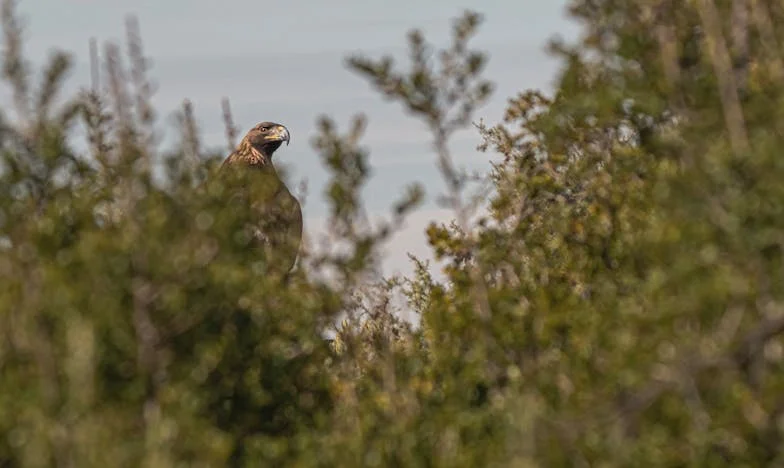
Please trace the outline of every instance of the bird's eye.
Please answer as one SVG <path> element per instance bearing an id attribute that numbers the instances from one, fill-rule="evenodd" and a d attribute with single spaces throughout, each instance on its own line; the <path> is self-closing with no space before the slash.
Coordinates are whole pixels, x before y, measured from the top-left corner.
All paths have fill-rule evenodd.
<path id="1" fill-rule="evenodd" d="M 268 127 L 260 127 L 259 130 L 263 132 L 264 132 L 268 131 Z"/>

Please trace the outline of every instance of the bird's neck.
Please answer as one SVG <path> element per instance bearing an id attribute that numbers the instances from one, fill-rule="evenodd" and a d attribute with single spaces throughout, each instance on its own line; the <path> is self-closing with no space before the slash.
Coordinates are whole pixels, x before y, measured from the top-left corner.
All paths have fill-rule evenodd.
<path id="1" fill-rule="evenodd" d="M 271 154 L 257 148 L 246 140 L 243 140 L 238 147 L 237 152 L 242 155 L 248 164 L 255 166 L 268 166 L 272 167 L 272 159 Z"/>

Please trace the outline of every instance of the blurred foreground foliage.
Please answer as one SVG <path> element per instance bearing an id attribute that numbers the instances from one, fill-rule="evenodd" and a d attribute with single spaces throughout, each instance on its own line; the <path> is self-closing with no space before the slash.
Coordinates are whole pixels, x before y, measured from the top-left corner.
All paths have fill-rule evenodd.
<path id="1" fill-rule="evenodd" d="M 57 52 L 37 74 L 22 55 L 21 29 L 11 1 L 3 2 L 3 75 L 14 105 L 0 114 L 0 466 L 640 466 L 781 466 L 784 462 L 784 203 L 784 65 L 780 52 L 784 8 L 773 0 L 696 1 L 572 0 L 569 8 L 586 33 L 576 44 L 551 44 L 562 66 L 552 95 L 527 90 L 510 99 L 498 125 L 477 124 L 483 140 L 478 154 L 493 153 L 493 167 L 482 185 L 452 162 L 449 137 L 470 125 L 493 88 L 481 75 L 487 57 L 468 46 L 482 18 L 470 11 L 454 22 L 452 45 L 436 51 L 417 30 L 409 34 L 410 67 L 401 71 L 390 58 L 351 57 L 348 66 L 429 128 L 447 192 L 440 198 L 456 214 L 451 225 L 433 223 L 426 232 L 435 256 L 445 265 L 442 278 L 416 257 L 414 275 L 371 282 L 381 246 L 422 198 L 423 189 L 413 185 L 394 207 L 388 224 L 368 226 L 359 192 L 369 176 L 368 153 L 360 145 L 365 119 L 357 118 L 345 135 L 326 117 L 313 144 L 332 177 L 327 191 L 332 241 L 341 248 L 318 254 L 305 249 L 296 270 L 285 280 L 269 274 L 263 255 L 250 247 L 248 207 L 225 203 L 223 187 L 210 176 L 223 155 L 203 151 L 188 103 L 181 113 L 181 146 L 166 154 L 157 148 L 158 126 L 150 101 L 152 90 L 136 24 L 129 23 L 127 68 L 116 45 L 107 45 L 101 70 L 105 83 L 71 97 L 60 95 L 72 59 Z M 418 323 L 402 321 L 394 298 L 402 294 Z"/>

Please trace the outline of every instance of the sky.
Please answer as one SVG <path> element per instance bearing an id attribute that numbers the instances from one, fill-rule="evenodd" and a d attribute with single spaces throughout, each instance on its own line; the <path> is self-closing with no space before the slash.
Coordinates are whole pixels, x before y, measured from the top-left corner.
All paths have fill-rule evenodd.
<path id="1" fill-rule="evenodd" d="M 451 22 L 467 8 L 481 13 L 485 19 L 471 44 L 490 56 L 484 77 L 495 83 L 495 94 L 474 116 L 490 124 L 500 122 L 507 99 L 528 88 L 551 90 L 559 63 L 544 52 L 548 40 L 556 36 L 573 40 L 580 30 L 565 14 L 566 0 L 288 0 L 284 1 L 254 0 L 20 0 L 18 9 L 25 21 L 25 56 L 40 64 L 54 47 L 73 53 L 76 63 L 67 86 L 73 90 L 90 83 L 88 40 L 124 42 L 126 15 L 138 17 L 146 56 L 152 60 L 150 75 L 158 87 L 153 101 L 166 139 L 174 134 L 171 117 L 186 98 L 192 101 L 205 146 L 226 147 L 220 105 L 222 97 L 230 98 L 235 123 L 244 132 L 258 122 L 272 120 L 286 125 L 292 136 L 291 144 L 276 152 L 275 163 L 285 169 L 291 187 L 305 180 L 308 189 L 303 208 L 306 229 L 313 240 L 324 232 L 327 212 L 323 194 L 327 174 L 310 143 L 320 114 L 333 117 L 341 129 L 347 129 L 352 116 L 361 112 L 369 118 L 363 144 L 370 152 L 372 178 L 363 193 L 371 218 L 385 217 L 408 183 L 420 182 L 426 189 L 425 204 L 407 220 L 405 227 L 385 248 L 384 274 L 411 271 L 405 251 L 429 259 L 424 230 L 430 220 L 450 220 L 450 212 L 437 205 L 437 197 L 444 189 L 424 125 L 405 112 L 401 105 L 381 98 L 364 79 L 344 66 L 346 57 L 356 54 L 377 58 L 387 54 L 404 58 L 407 31 L 419 27 L 434 46 L 448 45 Z M 480 138 L 474 129 L 458 133 L 450 144 L 457 164 L 470 170 L 489 172 L 492 155 L 475 151 Z"/>

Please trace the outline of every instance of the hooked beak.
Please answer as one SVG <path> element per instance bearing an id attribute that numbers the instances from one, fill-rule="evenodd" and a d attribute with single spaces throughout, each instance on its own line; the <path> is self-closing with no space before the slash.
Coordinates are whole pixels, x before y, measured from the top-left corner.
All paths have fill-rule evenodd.
<path id="1" fill-rule="evenodd" d="M 278 125 L 269 133 L 265 139 L 269 141 L 285 141 L 287 145 L 290 143 L 290 136 L 289 132 L 286 127 L 282 126 L 283 125 Z"/>

